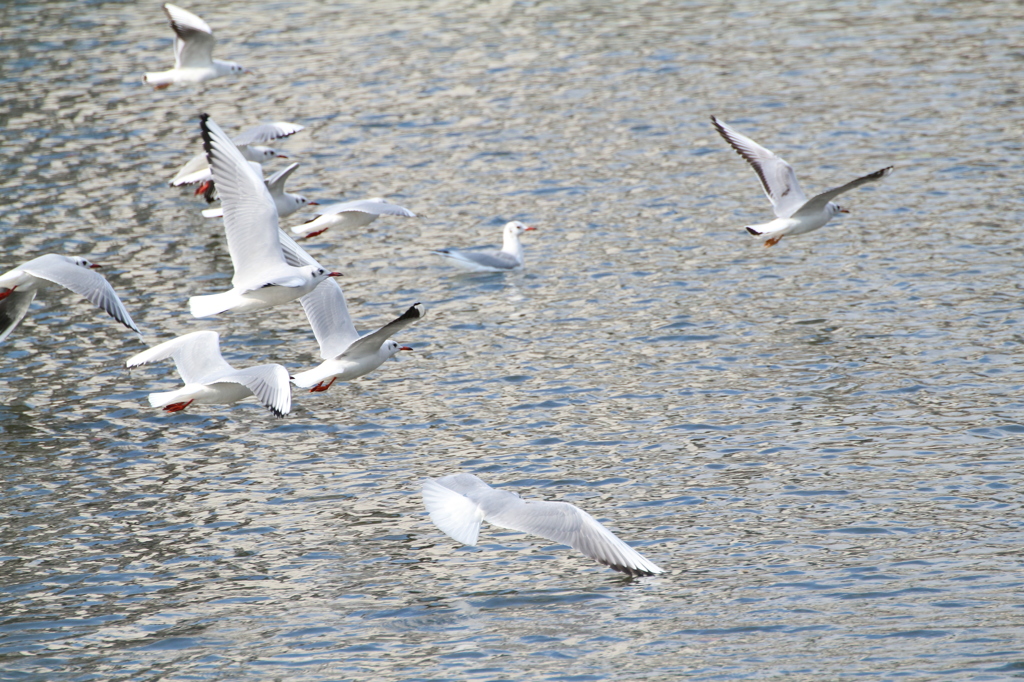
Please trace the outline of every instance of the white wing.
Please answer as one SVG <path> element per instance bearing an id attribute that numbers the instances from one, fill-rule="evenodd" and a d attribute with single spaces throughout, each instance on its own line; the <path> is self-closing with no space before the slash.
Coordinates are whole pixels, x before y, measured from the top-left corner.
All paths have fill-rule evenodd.
<path id="1" fill-rule="evenodd" d="M 484 520 L 496 526 L 528 533 L 570 546 L 602 564 L 629 575 L 651 575 L 664 571 L 620 540 L 586 512 L 570 504 L 561 502 L 525 501 L 509 491 L 493 489 L 476 476 L 462 473 L 437 479 L 435 483 L 467 498 L 481 511 Z M 454 517 L 463 510 L 454 503 L 446 501 L 444 508 Z M 456 531 L 461 528 L 453 521 L 449 523 Z M 470 509 L 468 505 L 463 504 L 463 509 Z M 442 531 L 449 532 L 438 524 Z"/>
<path id="2" fill-rule="evenodd" d="M 205 153 L 200 153 L 192 158 L 180 169 L 169 183 L 172 186 L 179 186 L 183 184 L 190 184 L 200 181 L 192 179 L 195 174 L 200 171 L 208 171 L 209 165 Z"/>
<path id="3" fill-rule="evenodd" d="M 123 325 L 136 332 L 141 334 L 128 312 L 112 287 L 103 276 L 89 269 L 77 265 L 66 257 L 55 254 L 48 254 L 35 259 L 19 267 L 32 275 L 58 284 L 85 297 Z"/>
<path id="4" fill-rule="evenodd" d="M 369 199 L 335 203 L 319 208 L 314 214 L 319 215 L 330 215 L 347 212 L 357 212 L 380 216 L 381 215 L 388 215 L 410 217 L 417 217 L 414 213 L 404 207 L 390 203 L 382 198 Z"/>
<path id="5" fill-rule="evenodd" d="M 175 68 L 208 67 L 212 64 L 212 53 L 214 42 L 212 31 L 208 25 L 199 17 L 175 5 L 168 3 L 163 6 L 176 35 L 175 44 Z"/>
<path id="6" fill-rule="evenodd" d="M 235 371 L 222 357 L 219 346 L 219 334 L 213 331 L 196 331 L 159 344 L 130 358 L 125 365 L 129 368 L 172 358 L 184 383 L 189 384 L 206 384 L 215 382 L 225 375 Z"/>
<path id="7" fill-rule="evenodd" d="M 339 285 L 333 278 L 329 278 L 299 300 L 302 305 L 320 347 L 321 357 L 326 359 L 335 357 L 341 354 L 360 338 L 354 326 L 349 313 L 344 295 Z"/>
<path id="8" fill-rule="evenodd" d="M 291 391 L 288 371 L 282 366 L 278 364 L 266 364 L 246 368 L 234 371 L 233 377 L 224 379 L 243 384 L 259 399 L 261 403 L 279 417 L 283 417 L 290 412 L 291 398 Z"/>
<path id="9" fill-rule="evenodd" d="M 272 195 L 276 193 L 280 194 L 284 192 L 284 186 L 289 176 L 299 167 L 300 163 L 294 162 L 284 169 L 274 174 L 265 180 L 265 183 Z"/>
<path id="10" fill-rule="evenodd" d="M 803 205 L 792 217 L 796 217 L 805 212 L 812 213 L 816 213 L 824 209 L 825 205 L 833 199 L 841 194 L 867 183 L 877 181 L 884 177 L 892 172 L 893 167 L 891 166 L 861 177 L 842 186 L 817 195 Z"/>
<path id="11" fill-rule="evenodd" d="M 0 299 L 0 342 L 4 341 L 18 326 L 26 315 L 32 302 L 36 296 L 36 289 L 25 292 L 15 290 L 9 293 L 4 299 Z"/>
<path id="12" fill-rule="evenodd" d="M 286 122 L 271 122 L 273 123 L 261 124 L 242 132 L 231 140 L 238 146 L 261 144 L 274 140 L 290 136 L 304 129 L 302 125 Z"/>
<path id="13" fill-rule="evenodd" d="M 260 287 L 286 264 L 279 238 L 280 231 L 276 206 L 260 174 L 256 172 L 218 125 L 205 114 L 200 116 L 204 146 L 221 200 L 228 246 L 235 272 L 232 283 L 235 287 L 252 289 Z"/>
<path id="14" fill-rule="evenodd" d="M 448 536 L 465 545 L 476 545 L 480 524 L 484 517 L 483 512 L 479 505 L 461 493 L 446 487 L 434 479 L 424 479 L 422 487 L 423 501 L 433 523 Z"/>
<path id="15" fill-rule="evenodd" d="M 401 330 L 419 320 L 423 315 L 423 311 L 419 308 L 420 304 L 416 303 L 405 311 L 402 315 L 375 331 L 359 338 L 340 354 L 347 357 L 351 356 L 370 355 L 376 354 L 386 340 Z"/>
<path id="16" fill-rule="evenodd" d="M 780 218 L 789 217 L 806 203 L 807 199 L 799 185 L 794 171 L 789 164 L 769 150 L 759 145 L 749 138 L 739 133 L 712 115 L 713 124 L 725 140 L 733 147 L 735 151 L 751 165 L 759 177 L 763 189 L 773 206 L 776 216 Z"/>

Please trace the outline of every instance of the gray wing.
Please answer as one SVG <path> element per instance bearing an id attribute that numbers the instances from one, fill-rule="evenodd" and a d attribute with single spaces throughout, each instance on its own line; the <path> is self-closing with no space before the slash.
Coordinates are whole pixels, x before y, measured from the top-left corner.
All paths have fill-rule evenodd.
<path id="1" fill-rule="evenodd" d="M 319 268 L 319 263 L 309 254 L 303 249 L 286 233 L 279 229 L 278 232 L 279 243 L 286 263 L 291 266 L 298 267 L 309 265 L 317 265 Z"/>
<path id="2" fill-rule="evenodd" d="M 817 195 L 807 202 L 792 217 L 796 217 L 805 212 L 815 213 L 821 211 L 825 206 L 829 202 L 836 197 L 848 191 L 867 183 L 877 181 L 889 174 L 893 171 L 893 167 L 891 166 L 856 179 L 842 186 Z"/>
<path id="3" fill-rule="evenodd" d="M 789 217 L 807 202 L 806 197 L 800 187 L 793 169 L 789 164 L 769 150 L 761 146 L 749 138 L 739 133 L 712 115 L 713 124 L 720 134 L 733 148 L 736 152 L 750 164 L 757 174 L 762 186 L 763 190 L 773 206 L 776 216 L 782 218 Z"/>
<path id="4" fill-rule="evenodd" d="M 274 174 L 265 180 L 265 183 L 272 195 L 276 194 L 282 194 L 284 191 L 284 186 L 289 176 L 299 167 L 300 163 L 294 162 L 284 169 Z"/>
<path id="5" fill-rule="evenodd" d="M 131 368 L 150 363 L 169 359 L 173 360 L 184 383 L 189 384 L 206 384 L 215 382 L 222 377 L 235 371 L 222 357 L 219 347 L 219 336 L 217 332 L 204 330 L 191 333 L 164 342 L 135 355 L 127 361 L 126 366 Z"/>
<path id="6" fill-rule="evenodd" d="M 388 215 L 408 217 L 417 217 L 413 212 L 401 206 L 390 203 L 381 198 L 370 199 L 336 203 L 321 207 L 314 213 L 317 215 L 332 215 L 347 212 L 359 212 L 378 216 L 383 215 Z"/>
<path id="7" fill-rule="evenodd" d="M 85 297 L 123 325 L 137 333 L 141 334 L 128 312 L 107 280 L 101 275 L 89 269 L 79 266 L 62 256 L 54 254 L 48 254 L 28 262 L 19 268 L 32 275 L 58 284 Z"/>
<path id="8" fill-rule="evenodd" d="M 500 251 L 462 251 L 454 249 L 442 249 L 432 252 L 447 258 L 484 268 L 490 268 L 498 270 L 508 270 L 517 268 L 522 264 L 511 255 Z"/>
<path id="9" fill-rule="evenodd" d="M 360 338 L 354 326 L 341 288 L 333 278 L 328 278 L 309 293 L 299 298 L 320 347 L 320 352 L 323 359 L 333 358 L 341 354 Z"/>
<path id="10" fill-rule="evenodd" d="M 288 371 L 282 366 L 278 364 L 266 364 L 246 368 L 234 371 L 233 376 L 224 379 L 245 385 L 260 401 L 267 408 L 278 417 L 282 417 L 290 413 L 291 399 L 291 391 Z"/>
<path id="11" fill-rule="evenodd" d="M 632 576 L 657 574 L 664 571 L 645 558 L 618 538 L 586 512 L 570 504 L 562 502 L 528 501 L 517 498 L 506 501 L 492 512 L 484 505 L 484 520 L 496 526 L 533 534 L 561 544 L 566 544 L 598 562 L 609 567 Z"/>
<path id="12" fill-rule="evenodd" d="M 36 295 L 36 290 L 25 292 L 14 290 L 6 297 L 0 301 L 0 344 L 4 341 L 18 326 L 26 315 Z"/>
<path id="13" fill-rule="evenodd" d="M 234 268 L 233 286 L 255 288 L 265 283 L 266 273 L 280 270 L 285 261 L 278 236 L 280 232 L 276 206 L 260 174 L 256 172 L 235 145 L 206 113 L 200 116 L 204 146 L 222 204 L 228 248 Z"/>
<path id="14" fill-rule="evenodd" d="M 200 67 L 208 67 L 212 62 L 212 54 L 214 43 L 212 31 L 206 22 L 194 14 L 172 4 L 168 3 L 163 6 L 176 35 L 175 44 L 175 56 L 176 68 Z"/>
<path id="15" fill-rule="evenodd" d="M 304 126 L 288 122 L 273 122 L 271 123 L 258 125 L 244 131 L 231 140 L 238 146 L 260 144 L 274 140 L 290 136 L 304 129 Z"/>
<path id="16" fill-rule="evenodd" d="M 421 303 L 416 303 L 408 308 L 402 315 L 375 331 L 359 338 L 342 353 L 343 356 L 353 356 L 375 354 L 387 339 L 401 330 L 419 320 L 423 316 L 423 312 L 419 307 Z"/>

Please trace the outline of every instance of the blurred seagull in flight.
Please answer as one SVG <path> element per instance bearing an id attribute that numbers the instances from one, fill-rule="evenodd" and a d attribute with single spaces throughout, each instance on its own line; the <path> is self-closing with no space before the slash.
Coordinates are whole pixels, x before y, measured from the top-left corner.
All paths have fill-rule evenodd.
<path id="1" fill-rule="evenodd" d="M 25 317 L 40 288 L 52 283 L 56 283 L 85 297 L 127 328 L 141 334 L 114 290 L 104 277 L 92 270 L 101 267 L 83 258 L 52 254 L 48 254 L 29 261 L 5 273 L 0 276 L 0 342 L 7 338 Z"/>
<path id="2" fill-rule="evenodd" d="M 423 501 L 433 523 L 448 536 L 466 545 L 476 545 L 481 520 L 494 526 L 536 535 L 557 543 L 568 545 L 592 559 L 617 571 L 633 576 L 655 575 L 664 571 L 614 535 L 588 513 L 569 503 L 532 500 L 524 500 L 514 492 L 493 488 L 476 476 L 468 473 L 459 473 L 436 479 L 425 479 L 422 488 Z"/>
<path id="3" fill-rule="evenodd" d="M 327 278 L 341 275 L 324 268 L 303 252 L 307 262 L 299 263 L 293 258 L 287 260 L 284 252 L 286 239 L 290 248 L 301 250 L 280 230 L 276 206 L 266 184 L 223 131 L 207 114 L 201 114 L 200 119 L 204 145 L 222 203 L 225 232 L 234 271 L 231 290 L 218 294 L 190 297 L 189 304 L 194 317 L 207 317 L 227 311 L 246 312 L 282 304 L 306 295 Z"/>
<path id="4" fill-rule="evenodd" d="M 161 407 L 168 412 L 182 411 L 192 404 L 232 404 L 253 394 L 276 416 L 281 417 L 289 413 L 291 404 L 291 391 L 288 372 L 282 365 L 266 364 L 236 370 L 222 358 L 218 332 L 203 330 L 172 339 L 133 356 L 126 364 L 129 369 L 169 358 L 173 360 L 185 386 L 175 391 L 152 393 L 148 396 L 151 407 Z"/>
<path id="5" fill-rule="evenodd" d="M 893 171 L 892 165 L 815 196 L 808 200 L 800 187 L 793 169 L 786 161 L 713 116 L 712 121 L 716 129 L 735 151 L 751 165 L 757 174 L 765 193 L 772 204 L 777 218 L 771 222 L 746 227 L 747 233 L 765 240 L 765 247 L 771 247 L 787 235 L 798 235 L 813 231 L 823 226 L 839 213 L 849 212 L 831 200 L 836 197 L 861 185 L 879 180 Z"/>
<path id="6" fill-rule="evenodd" d="M 174 42 L 175 68 L 161 72 L 149 72 L 144 75 L 144 82 L 159 90 L 177 83 L 197 83 L 230 74 L 248 72 L 245 68 L 235 62 L 212 59 L 212 52 L 215 43 L 212 31 L 208 24 L 198 16 L 173 4 L 167 3 L 162 6 L 169 19 L 176 36 Z"/>
<path id="7" fill-rule="evenodd" d="M 385 215 L 417 217 L 412 211 L 378 197 L 369 199 L 329 204 L 316 211 L 317 217 L 303 224 L 291 228 L 294 234 L 299 235 L 298 239 L 304 239 L 316 236 L 333 227 L 343 230 L 348 230 L 363 227 L 370 224 L 380 216 Z"/>

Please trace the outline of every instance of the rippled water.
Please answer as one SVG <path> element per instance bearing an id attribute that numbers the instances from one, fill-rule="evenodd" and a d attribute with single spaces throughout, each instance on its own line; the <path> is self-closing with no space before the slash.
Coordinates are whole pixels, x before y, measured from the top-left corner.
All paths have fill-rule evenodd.
<path id="1" fill-rule="evenodd" d="M 15 680 L 329 680 L 1008 679 L 1024 673 L 1021 495 L 1024 423 L 1019 226 L 1023 219 L 1020 6 L 1014 3 L 622 3 L 619 8 L 582 2 L 230 2 L 196 8 L 218 35 L 217 55 L 253 67 L 259 76 L 153 93 L 140 74 L 170 66 L 170 32 L 156 3 L 64 2 L 0 4 L 3 268 L 49 251 L 88 254 L 100 263 L 151 343 L 203 327 L 220 331 L 226 356 L 236 364 L 277 361 L 296 371 L 314 364 L 318 351 L 298 305 L 202 322 L 187 315 L 186 297 L 228 287 L 230 266 L 220 225 L 199 216 L 200 202 L 165 183 L 197 147 L 200 110 L 232 131 L 265 120 L 296 120 L 309 128 L 280 146 L 303 164 L 288 185 L 319 201 L 384 195 L 425 216 L 418 220 L 383 219 L 357 234 L 325 234 L 309 249 L 325 264 L 339 269 L 359 327 L 372 328 L 420 300 L 429 314 L 398 338 L 417 349 L 367 377 L 318 395 L 298 394 L 292 416 L 277 421 L 255 402 L 164 415 L 147 407 L 145 394 L 179 385 L 172 367 L 122 368 L 144 344 L 70 292 L 50 290 L 2 349 L 0 407 L 3 453 L 0 678 Z M 633 581 L 542 539 L 485 527 L 478 548 L 459 547 L 428 522 L 417 491 L 420 478 L 466 470 L 531 497 L 573 501 L 604 521 L 669 573 Z M 771 217 L 753 174 L 708 125 L 713 113 L 790 160 L 811 193 L 894 163 L 892 177 L 843 198 L 851 213 L 822 230 L 763 249 L 740 228 Z M 494 242 L 512 218 L 539 226 L 526 236 L 527 271 L 505 277 L 457 275 L 427 249 Z"/>

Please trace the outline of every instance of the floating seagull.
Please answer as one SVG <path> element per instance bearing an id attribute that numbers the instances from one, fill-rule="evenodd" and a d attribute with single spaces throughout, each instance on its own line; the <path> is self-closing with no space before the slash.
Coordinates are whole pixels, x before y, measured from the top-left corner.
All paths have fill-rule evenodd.
<path id="1" fill-rule="evenodd" d="M 503 246 L 501 250 L 461 251 L 454 249 L 442 249 L 431 252 L 444 257 L 453 264 L 463 269 L 479 272 L 497 272 L 521 269 L 524 265 L 523 250 L 518 236 L 526 231 L 533 231 L 536 227 L 528 226 L 517 220 L 506 224 L 503 230 Z"/>
<path id="2" fill-rule="evenodd" d="M 231 139 L 244 157 L 251 162 L 261 164 L 275 158 L 289 158 L 284 154 L 273 148 L 264 146 L 264 143 L 290 136 L 304 129 L 303 125 L 280 121 L 254 126 Z M 207 158 L 205 152 L 195 156 L 179 170 L 169 184 L 173 186 L 200 184 L 195 194 L 203 194 L 208 201 L 213 200 L 213 186 Z"/>
<path id="3" fill-rule="evenodd" d="M 419 320 L 424 314 L 419 303 L 414 304 L 400 316 L 372 333 L 360 336 L 353 325 L 341 287 L 332 279 L 300 299 L 319 345 L 323 362 L 314 369 L 296 374 L 292 381 L 301 388 L 311 388 L 310 392 L 325 392 L 336 380 L 347 381 L 364 375 L 374 370 L 399 351 L 413 351 L 411 347 L 401 345 L 389 338 L 395 333 Z"/>
<path id="4" fill-rule="evenodd" d="M 382 215 L 390 215 L 408 217 L 417 217 L 414 213 L 403 207 L 387 202 L 384 198 L 376 198 L 336 203 L 325 206 L 316 212 L 317 217 L 303 224 L 292 227 L 292 233 L 299 235 L 299 240 L 317 236 L 332 227 L 346 230 L 367 226 Z"/>
<path id="5" fill-rule="evenodd" d="M 288 177 L 300 164 L 296 162 L 266 179 L 265 184 L 273 199 L 277 210 L 278 217 L 283 218 L 308 205 L 316 206 L 318 202 L 313 202 L 300 195 L 285 192 L 284 187 Z M 223 217 L 223 207 L 202 210 L 202 214 L 206 217 Z"/>
<path id="6" fill-rule="evenodd" d="M 808 200 L 799 185 L 793 168 L 781 158 L 712 116 L 714 126 L 722 136 L 753 168 L 760 179 L 763 190 L 772 204 L 777 218 L 768 223 L 745 227 L 752 236 L 766 238 L 765 247 L 771 247 L 787 235 L 799 235 L 818 229 L 830 221 L 836 214 L 849 212 L 830 200 L 865 183 L 876 181 L 892 172 L 894 167 L 890 166 L 818 195 Z"/>
<path id="7" fill-rule="evenodd" d="M 202 404 L 232 404 L 253 394 L 276 416 L 282 417 L 290 412 L 291 394 L 288 371 L 279 364 L 265 364 L 238 370 L 229 365 L 221 356 L 218 333 L 213 331 L 197 331 L 162 343 L 132 357 L 126 364 L 129 369 L 145 364 L 172 358 L 185 386 L 175 391 L 149 394 L 148 398 L 152 407 L 161 407 L 168 412 L 182 411 L 193 403 Z"/>
<path id="8" fill-rule="evenodd" d="M 631 576 L 654 575 L 664 571 L 619 539 L 585 511 L 566 502 L 526 501 L 514 492 L 492 488 L 474 474 L 460 473 L 436 479 L 425 479 L 422 488 L 423 500 L 434 524 L 448 536 L 466 545 L 476 545 L 481 520 L 495 526 L 536 535 L 561 544 L 566 544 L 602 564 Z"/>
<path id="9" fill-rule="evenodd" d="M 248 312 L 295 300 L 307 294 L 323 281 L 340 273 L 328 271 L 307 255 L 308 263 L 300 265 L 288 264 L 283 251 L 282 238 L 291 241 L 279 228 L 276 206 L 263 180 L 253 169 L 220 127 L 205 114 L 200 116 L 204 145 L 221 197 L 228 248 L 234 269 L 231 290 L 218 294 L 190 297 L 189 304 L 194 317 L 206 317 L 227 311 Z"/>
<path id="10" fill-rule="evenodd" d="M 173 4 L 167 3 L 162 6 L 169 19 L 176 36 L 174 45 L 175 57 L 175 68 L 161 72 L 149 72 L 144 75 L 144 82 L 159 90 L 164 89 L 175 83 L 198 83 L 229 74 L 248 72 L 245 68 L 234 62 L 212 59 L 214 41 L 212 31 L 207 23 L 196 15 Z"/>
<path id="11" fill-rule="evenodd" d="M 49 254 L 34 259 L 0 276 L 0 343 L 20 324 L 26 315 L 39 288 L 51 283 L 56 283 L 85 297 L 127 328 L 141 334 L 114 290 L 103 276 L 91 270 L 100 267 L 83 258 Z"/>

